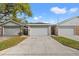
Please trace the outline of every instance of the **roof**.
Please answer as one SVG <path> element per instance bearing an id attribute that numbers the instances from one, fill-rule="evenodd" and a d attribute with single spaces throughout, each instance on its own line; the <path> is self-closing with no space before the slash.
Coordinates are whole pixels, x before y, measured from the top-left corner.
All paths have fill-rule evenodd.
<path id="1" fill-rule="evenodd" d="M 32 26 L 49 26 L 51 24 L 40 24 L 36 23 L 38 24 L 27 24 L 25 25 Z"/>
<path id="2" fill-rule="evenodd" d="M 3 23 L 0 23 L 0 27 L 1 26 L 10 22 L 12 22 L 21 26 L 23 26 L 23 24 L 16 22 L 12 20 L 9 20 Z"/>
<path id="3" fill-rule="evenodd" d="M 33 23 L 28 23 L 31 24 L 50 24 L 48 23 L 40 22 L 37 22 Z"/>
<path id="4" fill-rule="evenodd" d="M 79 18 L 79 16 L 75 16 L 75 17 L 70 18 L 58 23 L 57 24 L 58 26 L 66 23 L 72 20 L 75 20 L 77 18 Z M 73 23 L 77 24 L 74 22 L 73 22 Z M 76 22 L 78 22 L 77 20 Z M 72 23 L 71 25 L 73 25 Z M 79 19 L 78 19 L 78 20 L 79 20 Z"/>

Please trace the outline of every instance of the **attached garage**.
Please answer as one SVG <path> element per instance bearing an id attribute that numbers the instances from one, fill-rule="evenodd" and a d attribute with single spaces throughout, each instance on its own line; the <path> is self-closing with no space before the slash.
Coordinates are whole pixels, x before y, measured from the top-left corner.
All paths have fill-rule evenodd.
<path id="1" fill-rule="evenodd" d="M 50 29 L 50 25 L 48 24 L 28 24 L 29 28 L 29 35 L 32 36 L 47 36 L 51 34 Z"/>
<path id="2" fill-rule="evenodd" d="M 1 25 L 0 36 L 14 36 L 19 35 L 19 34 L 21 31 L 21 27 L 23 27 L 22 24 L 16 22 L 12 20 L 8 20 L 10 21 L 7 21 L 0 25 L 0 27 Z"/>
<path id="3" fill-rule="evenodd" d="M 59 36 L 62 36 L 71 38 L 77 40 L 79 40 L 79 16 L 77 16 L 72 18 L 71 18 L 62 22 L 58 23 L 57 28 L 58 32 L 57 30 Z"/>

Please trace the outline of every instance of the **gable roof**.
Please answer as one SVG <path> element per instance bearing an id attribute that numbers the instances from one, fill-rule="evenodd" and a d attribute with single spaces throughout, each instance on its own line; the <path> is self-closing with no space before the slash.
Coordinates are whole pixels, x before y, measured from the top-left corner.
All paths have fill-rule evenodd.
<path id="1" fill-rule="evenodd" d="M 9 20 L 5 22 L 0 24 L 0 26 L 4 25 L 10 22 L 14 23 L 18 25 L 23 26 L 23 24 L 16 22 L 12 20 Z"/>
<path id="2" fill-rule="evenodd" d="M 70 18 L 58 23 L 56 24 L 59 25 L 60 25 L 72 20 L 76 18 L 79 18 L 79 16 L 75 16 L 75 17 Z"/>

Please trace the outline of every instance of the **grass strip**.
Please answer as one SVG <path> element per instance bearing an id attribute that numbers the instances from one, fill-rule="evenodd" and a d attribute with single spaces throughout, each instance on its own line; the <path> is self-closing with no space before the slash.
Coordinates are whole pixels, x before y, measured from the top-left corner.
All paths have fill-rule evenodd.
<path id="1" fill-rule="evenodd" d="M 53 38 L 57 41 L 66 46 L 79 50 L 79 41 L 73 40 L 72 39 L 60 36 L 52 36 L 52 38 Z"/>
<path id="2" fill-rule="evenodd" d="M 26 37 L 16 36 L 17 37 L 12 37 L 6 40 L 0 42 L 0 51 L 11 47 L 14 46 L 23 41 Z"/>

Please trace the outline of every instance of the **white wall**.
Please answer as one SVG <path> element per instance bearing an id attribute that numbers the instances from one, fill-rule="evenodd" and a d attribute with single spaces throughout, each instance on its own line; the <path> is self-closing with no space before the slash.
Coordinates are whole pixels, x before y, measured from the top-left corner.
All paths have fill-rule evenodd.
<path id="1" fill-rule="evenodd" d="M 10 22 L 4 25 L 5 26 L 20 26 L 12 22 Z"/>

